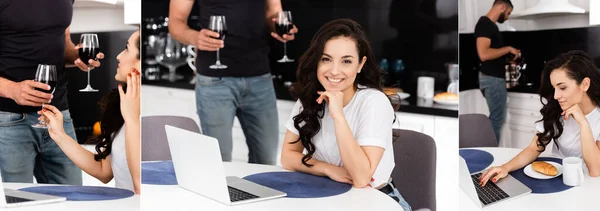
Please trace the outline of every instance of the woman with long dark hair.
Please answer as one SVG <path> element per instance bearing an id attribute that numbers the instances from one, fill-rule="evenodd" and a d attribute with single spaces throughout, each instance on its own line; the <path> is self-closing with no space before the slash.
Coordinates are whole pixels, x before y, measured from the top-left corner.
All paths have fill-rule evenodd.
<path id="1" fill-rule="evenodd" d="M 362 188 L 369 185 L 391 196 L 406 210 L 412 210 L 392 183 L 390 176 L 395 165 L 392 144 L 392 126 L 395 116 L 389 100 L 382 91 L 381 83 L 382 71 L 377 65 L 370 46 L 362 27 L 356 22 L 346 19 L 338 19 L 325 24 L 314 36 L 308 49 L 300 59 L 297 71 L 297 82 L 293 84 L 291 91 L 298 99 L 292 111 L 291 117 L 286 125 L 287 129 L 282 150 L 281 161 L 283 167 L 289 170 L 308 173 L 319 176 L 326 176 L 336 181 L 351 184 L 355 187 Z M 305 149 L 308 153 L 302 154 Z"/>
<path id="2" fill-rule="evenodd" d="M 501 166 L 493 167 L 481 176 L 481 185 L 485 185 L 489 179 L 493 176 L 492 183 L 506 176 L 510 172 L 522 168 L 535 160 L 546 148 L 549 143 L 554 142 L 553 154 L 565 157 L 577 157 L 582 158 L 587 167 L 590 176 L 595 177 L 600 176 L 600 72 L 591 58 L 581 51 L 571 51 L 560 55 L 546 64 L 543 72 L 540 96 L 543 106 L 540 111 L 543 117 L 536 124 L 537 133 L 534 137 L 530 145 L 510 161 Z"/>
<path id="3" fill-rule="evenodd" d="M 96 154 L 89 151 L 65 134 L 63 127 L 63 115 L 53 106 L 46 104 L 41 112 L 49 121 L 50 127 L 48 131 L 51 137 L 71 160 L 80 168 L 87 173 L 105 183 L 115 179 L 115 187 L 133 190 L 136 194 L 140 194 L 140 105 L 139 96 L 141 80 L 140 75 L 140 33 L 137 31 L 131 35 L 125 48 L 117 57 L 119 64 L 115 78 L 119 82 L 128 83 L 125 89 L 120 83 L 118 89 L 113 90 L 102 98 L 99 104 L 101 109 L 101 134 L 91 138 L 88 142 L 96 144 Z"/>

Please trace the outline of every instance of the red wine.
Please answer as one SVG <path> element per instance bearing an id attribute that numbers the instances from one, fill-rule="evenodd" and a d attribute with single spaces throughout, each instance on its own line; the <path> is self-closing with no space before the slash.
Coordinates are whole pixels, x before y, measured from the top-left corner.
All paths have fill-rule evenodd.
<path id="1" fill-rule="evenodd" d="M 220 31 L 214 31 L 216 32 L 220 35 L 219 36 L 218 38 L 212 37 L 216 39 L 224 40 L 228 33 L 228 31 L 226 30 L 222 30 Z"/>
<path id="2" fill-rule="evenodd" d="M 56 88 L 57 82 L 55 81 L 50 81 L 46 82 L 41 82 L 44 83 L 50 86 L 50 90 L 46 90 L 38 88 L 35 88 L 35 90 L 40 91 L 46 93 L 53 93 L 55 88 Z"/>
<path id="3" fill-rule="evenodd" d="M 80 48 L 79 49 L 79 56 L 82 62 L 83 62 L 87 65 L 89 65 L 88 62 L 91 59 L 96 59 L 96 55 L 100 52 L 100 49 L 96 47 L 95 48 L 91 48 L 84 47 Z"/>
<path id="4" fill-rule="evenodd" d="M 279 36 L 283 36 L 285 34 L 289 34 L 289 31 L 293 28 L 292 24 L 276 24 L 275 28 L 277 33 Z"/>

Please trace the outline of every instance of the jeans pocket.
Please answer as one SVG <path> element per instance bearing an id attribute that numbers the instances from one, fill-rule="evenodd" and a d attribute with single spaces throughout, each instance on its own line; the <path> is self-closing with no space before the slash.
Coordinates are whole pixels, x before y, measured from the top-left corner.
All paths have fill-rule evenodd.
<path id="1" fill-rule="evenodd" d="M 0 112 L 0 126 L 11 126 L 22 122 L 25 121 L 25 115 L 20 113 L 5 112 L 1 111 Z"/>
<path id="2" fill-rule="evenodd" d="M 197 80 L 197 84 L 201 85 L 206 86 L 214 85 L 222 82 L 223 80 L 223 78 L 221 77 L 214 77 L 206 76 L 199 74 L 196 75 Z"/>

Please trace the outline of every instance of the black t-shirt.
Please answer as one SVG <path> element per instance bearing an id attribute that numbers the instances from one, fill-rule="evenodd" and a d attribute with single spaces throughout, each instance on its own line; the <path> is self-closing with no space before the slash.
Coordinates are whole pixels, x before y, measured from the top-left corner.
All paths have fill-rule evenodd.
<path id="1" fill-rule="evenodd" d="M 245 77 L 256 76 L 270 72 L 268 59 L 269 47 L 267 43 L 268 28 L 265 21 L 265 0 L 197 0 L 199 8 L 200 18 L 200 28 L 205 29 L 209 29 L 210 15 L 224 15 L 228 33 L 224 41 L 224 48 L 220 49 L 220 59 L 221 63 L 229 67 L 225 69 L 211 69 L 208 67 L 216 62 L 216 52 L 208 51 L 198 51 L 196 64 L 197 72 L 202 75 L 216 77 Z"/>
<path id="2" fill-rule="evenodd" d="M 65 31 L 71 22 L 73 11 L 73 0 L 12 0 L 10 1 L 0 1 L 0 77 L 16 82 L 27 80 L 34 80 L 35 75 L 38 64 L 49 64 L 56 65 L 58 81 L 51 104 L 62 110 L 68 109 L 67 92 L 67 75 L 64 68 L 65 58 Z M 0 111 L 20 113 L 39 111 L 41 107 L 20 106 L 12 99 L 0 97 Z"/>
<path id="3" fill-rule="evenodd" d="M 496 24 L 492 21 L 486 16 L 482 16 L 476 24 L 474 34 L 476 39 L 482 37 L 489 38 L 491 41 L 490 48 L 495 48 L 495 49 L 503 47 L 503 42 L 501 34 Z M 490 76 L 505 78 L 505 60 L 504 55 L 500 57 L 495 59 L 482 62 L 480 71 L 484 74 Z"/>

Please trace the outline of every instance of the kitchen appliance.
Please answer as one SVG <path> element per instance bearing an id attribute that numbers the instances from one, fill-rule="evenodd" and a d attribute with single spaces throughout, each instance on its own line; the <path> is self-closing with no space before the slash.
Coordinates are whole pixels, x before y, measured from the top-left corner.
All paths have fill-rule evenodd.
<path id="1" fill-rule="evenodd" d="M 506 88 L 513 88 L 520 85 L 520 83 L 519 79 L 520 79 L 522 75 L 522 71 L 526 69 L 527 65 L 520 52 L 519 53 L 518 58 L 514 60 L 514 57 L 511 53 L 507 58 L 507 62 L 505 66 L 506 71 L 505 72 Z"/>
<path id="2" fill-rule="evenodd" d="M 156 81 L 160 80 L 160 71 L 161 67 L 156 60 L 157 51 L 160 47 L 164 45 L 164 39 L 168 32 L 166 20 L 164 17 L 159 17 L 155 18 L 146 18 L 143 20 L 144 30 L 142 34 L 147 35 L 144 40 L 142 44 L 143 48 L 143 61 L 144 65 L 143 74 L 144 79 L 150 81 Z"/>
<path id="3" fill-rule="evenodd" d="M 169 73 L 162 76 L 163 79 L 167 79 L 172 82 L 183 79 L 183 76 L 176 74 L 176 69 L 179 67 L 187 64 L 188 51 L 187 46 L 180 43 L 174 39 L 172 37 L 169 33 L 161 44 L 165 44 L 158 48 L 156 59 L 158 63 L 168 68 L 169 69 Z"/>
<path id="4" fill-rule="evenodd" d="M 194 76 L 193 77 L 190 81 L 189 83 L 191 84 L 195 84 L 196 76 L 196 69 L 195 62 L 197 53 L 195 47 L 192 45 L 188 45 L 187 48 L 188 52 L 188 56 L 187 61 L 188 65 L 192 70 L 194 72 Z"/>
<path id="5" fill-rule="evenodd" d="M 427 77 L 423 76 L 418 78 L 418 83 L 417 96 L 418 98 L 431 99 L 434 97 L 434 91 L 435 79 L 432 77 Z"/>
<path id="6" fill-rule="evenodd" d="M 460 75 L 459 70 L 459 65 L 457 64 L 448 64 L 447 66 L 448 72 L 449 84 L 447 90 L 447 92 L 455 93 L 458 94 L 459 92 L 459 79 Z"/>

